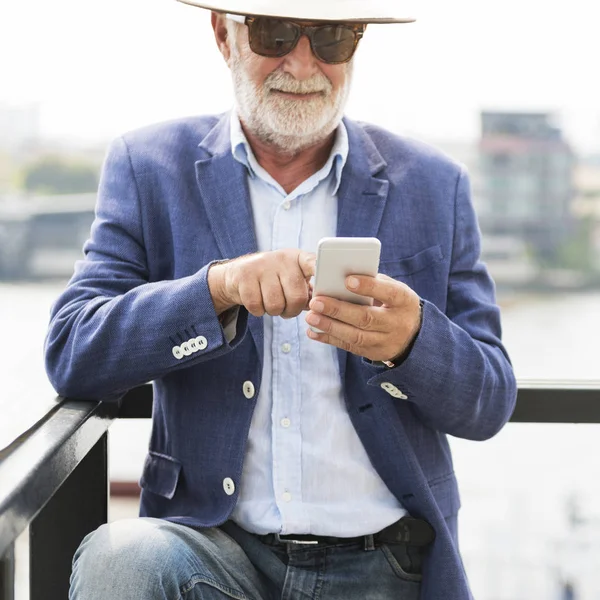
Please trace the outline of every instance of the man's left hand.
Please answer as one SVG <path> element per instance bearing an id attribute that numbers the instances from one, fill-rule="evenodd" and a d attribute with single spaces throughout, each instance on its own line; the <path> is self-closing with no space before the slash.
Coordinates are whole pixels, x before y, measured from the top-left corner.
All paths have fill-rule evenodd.
<path id="1" fill-rule="evenodd" d="M 307 334 L 312 339 L 329 344 L 373 361 L 391 360 L 400 355 L 407 349 L 419 332 L 420 326 L 420 301 L 418 296 L 410 287 L 383 274 L 379 274 L 375 277 L 365 276 L 351 276 L 347 278 L 346 285 L 349 290 L 363 296 L 374 298 L 373 306 L 360 305 L 324 296 L 314 297 L 310 302 L 306 322 L 325 333 L 315 333 L 309 327 Z"/>

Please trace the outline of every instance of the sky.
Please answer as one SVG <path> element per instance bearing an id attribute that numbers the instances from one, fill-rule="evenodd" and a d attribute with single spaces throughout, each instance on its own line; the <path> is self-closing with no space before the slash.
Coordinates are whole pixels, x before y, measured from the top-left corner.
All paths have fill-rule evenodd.
<path id="1" fill-rule="evenodd" d="M 393 131 L 428 140 L 474 140 L 478 135 L 480 110 L 546 110 L 555 112 L 570 142 L 582 151 L 600 151 L 600 84 L 598 73 L 600 3 L 589 0 L 572 0 L 568 3 L 533 0 L 422 0 L 410 4 L 417 23 L 370 26 L 356 55 L 353 88 L 347 110 L 349 116 L 380 124 Z M 229 72 L 213 41 L 209 12 L 171 0 L 39 0 L 17 1 L 4 0 L 0 7 L 0 106 L 39 103 L 41 110 L 41 125 L 44 136 L 93 142 L 109 140 L 127 130 L 154 122 L 186 115 L 221 112 L 233 104 Z"/>

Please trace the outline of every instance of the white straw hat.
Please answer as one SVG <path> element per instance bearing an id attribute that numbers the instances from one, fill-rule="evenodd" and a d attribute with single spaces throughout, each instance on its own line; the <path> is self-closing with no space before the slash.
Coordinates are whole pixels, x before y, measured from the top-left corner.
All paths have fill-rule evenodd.
<path id="1" fill-rule="evenodd" d="M 178 0 L 185 3 L 217 12 L 251 16 L 264 16 L 298 20 L 364 23 L 406 23 L 415 21 L 409 6 L 409 0 Z"/>

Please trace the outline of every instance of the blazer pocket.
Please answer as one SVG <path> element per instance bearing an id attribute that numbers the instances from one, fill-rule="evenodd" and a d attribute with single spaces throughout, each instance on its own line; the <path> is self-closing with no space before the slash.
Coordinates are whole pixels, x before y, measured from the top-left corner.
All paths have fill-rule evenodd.
<path id="1" fill-rule="evenodd" d="M 169 499 L 172 499 L 175 494 L 182 466 L 181 462 L 169 456 L 152 451 L 149 451 L 144 464 L 142 475 L 140 481 L 140 488 Z"/>
<path id="2" fill-rule="evenodd" d="M 411 275 L 427 268 L 443 259 L 443 254 L 440 245 L 435 245 L 424 250 L 412 256 L 404 258 L 384 260 L 380 262 L 379 271 L 391 277 L 404 276 Z"/>

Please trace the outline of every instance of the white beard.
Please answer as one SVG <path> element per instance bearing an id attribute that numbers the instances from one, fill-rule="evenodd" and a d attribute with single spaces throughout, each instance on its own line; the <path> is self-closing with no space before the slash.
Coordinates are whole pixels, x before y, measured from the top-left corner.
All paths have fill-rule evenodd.
<path id="1" fill-rule="evenodd" d="M 337 127 L 343 115 L 350 88 L 352 76 L 352 62 L 348 63 L 346 78 L 343 86 L 334 94 L 331 82 L 323 73 L 319 73 L 307 80 L 299 81 L 289 74 L 278 69 L 268 75 L 262 85 L 255 85 L 249 77 L 242 57 L 234 36 L 229 36 L 232 41 L 229 65 L 232 75 L 237 112 L 240 118 L 251 133 L 263 142 L 271 145 L 288 154 L 294 154 L 327 138 Z M 304 93 L 319 92 L 319 97 L 303 100 L 295 100 L 270 90 L 278 90 L 294 93 Z"/>

